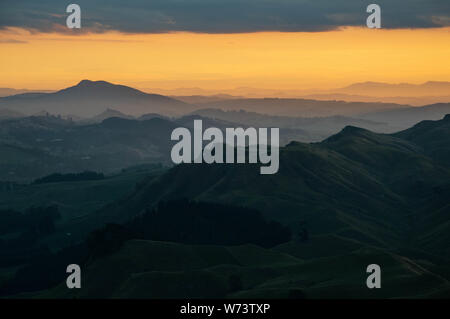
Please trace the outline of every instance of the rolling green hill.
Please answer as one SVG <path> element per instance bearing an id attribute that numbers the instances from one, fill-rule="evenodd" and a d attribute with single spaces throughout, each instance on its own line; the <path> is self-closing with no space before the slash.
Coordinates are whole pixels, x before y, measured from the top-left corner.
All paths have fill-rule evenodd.
<path id="1" fill-rule="evenodd" d="M 374 249 L 362 249 L 350 251 L 343 256 L 313 259 L 305 261 L 275 250 L 268 250 L 252 245 L 230 247 L 216 246 L 196 246 L 159 242 L 131 240 L 127 242 L 118 252 L 98 260 L 88 266 L 85 270 L 83 288 L 78 290 L 69 290 L 62 284 L 52 289 L 33 295 L 34 298 L 219 298 L 372 298 L 423 297 L 430 293 L 441 297 L 449 287 L 449 282 L 406 258 Z M 368 290 L 365 285 L 366 274 L 364 269 L 371 263 L 383 264 L 384 287 L 378 290 Z"/>
<path id="2" fill-rule="evenodd" d="M 60 248 L 83 239 L 88 232 L 103 224 L 101 220 L 91 219 L 89 223 L 84 223 L 84 220 L 109 203 L 118 201 L 133 191 L 142 180 L 153 178 L 165 169 L 159 165 L 147 165 L 129 168 L 120 173 L 112 175 L 100 180 L 84 181 L 70 181 L 53 183 L 33 184 L 0 183 L 0 210 L 12 209 L 18 211 L 23 211 L 30 207 L 57 206 L 61 215 L 61 219 L 57 221 L 57 231 L 43 242 L 54 248 Z"/>
<path id="3" fill-rule="evenodd" d="M 438 161 L 444 165 L 450 165 L 450 114 L 445 116 L 442 120 L 436 121 L 422 121 L 411 128 L 393 135 L 395 136 L 410 141 L 418 145 L 420 145 L 429 156 Z"/>
<path id="4" fill-rule="evenodd" d="M 355 127 L 347 127 L 337 134 L 319 143 L 308 144 L 293 142 L 280 149 L 280 171 L 273 175 L 260 175 L 258 164 L 184 164 L 153 174 L 132 187 L 138 173 L 134 171 L 101 180 L 28 185 L 25 189 L 5 187 L 3 196 L 1 202 L 4 208 L 25 208 L 24 199 L 41 206 L 58 198 L 65 223 L 58 225 L 56 235 L 48 237 L 50 242 L 66 232 L 77 234 L 80 242 L 88 232 L 107 223 L 146 225 L 145 216 L 163 202 L 185 198 L 202 202 L 219 203 L 258 210 L 269 220 L 274 220 L 290 227 L 293 239 L 271 248 L 263 248 L 253 245 L 226 246 L 222 244 L 213 245 L 207 241 L 183 242 L 195 229 L 196 224 L 206 223 L 215 214 L 207 215 L 208 209 L 194 218 L 189 216 L 197 211 L 192 206 L 186 219 L 174 220 L 174 227 L 170 228 L 170 216 L 161 224 L 155 219 L 146 220 L 151 225 L 161 226 L 163 235 L 174 233 L 170 243 L 134 235 L 121 237 L 119 233 L 106 233 L 105 240 L 120 244 L 100 255 L 91 255 L 83 267 L 83 290 L 68 290 L 63 282 L 57 286 L 26 293 L 14 293 L 15 297 L 54 298 L 209 298 L 213 297 L 242 298 L 428 298 L 449 297 L 450 263 L 450 166 L 446 156 L 448 116 L 442 120 L 423 122 L 405 131 L 393 134 L 379 134 Z M 365 284 L 367 265 L 374 263 L 382 267 L 382 290 L 368 290 Z M 6 282 L 14 278 L 20 283 L 34 267 L 32 263 L 15 278 L 15 268 L 10 267 L 0 270 L 0 279 Z M 121 195 L 120 200 L 107 200 Z M 206 227 L 213 233 L 215 226 Z"/>
<path id="5" fill-rule="evenodd" d="M 450 257 L 447 231 L 450 172 L 449 167 L 429 156 L 421 145 L 400 137 L 402 133 L 392 135 L 378 134 L 360 128 L 346 127 L 343 131 L 319 143 L 307 144 L 294 142 L 280 150 L 280 171 L 274 175 L 260 175 L 257 165 L 244 164 L 240 165 L 212 164 L 179 165 L 138 189 L 119 205 L 112 205 L 97 213 L 109 221 L 120 221 L 130 217 L 162 200 L 184 198 L 235 204 L 256 208 L 263 212 L 269 217 L 289 225 L 296 231 L 305 225 L 312 235 L 336 234 L 345 238 L 382 248 L 425 250 L 434 255 L 446 258 Z M 441 126 L 441 121 L 431 122 L 436 126 Z M 442 135 L 440 140 L 447 139 L 447 135 Z M 432 241 L 434 245 L 428 245 L 426 241 Z M 437 138 L 433 136 L 435 144 Z"/>

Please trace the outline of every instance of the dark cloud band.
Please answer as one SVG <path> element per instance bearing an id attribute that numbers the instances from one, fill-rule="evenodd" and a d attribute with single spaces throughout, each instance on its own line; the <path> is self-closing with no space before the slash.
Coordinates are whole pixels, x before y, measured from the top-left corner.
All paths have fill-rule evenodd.
<path id="1" fill-rule="evenodd" d="M 450 0 L 444 0 L 265 0 L 126 0 L 74 0 L 70 1 L 52 0 L 0 0 L 0 28 L 11 27 L 21 27 L 43 31 L 61 30 L 61 26 L 65 26 L 66 13 L 65 8 L 69 3 L 78 3 L 82 10 L 82 28 L 96 32 L 115 30 L 132 33 L 155 33 L 175 31 L 184 31 L 214 33 L 256 32 L 261 31 L 320 31 L 333 29 L 343 26 L 364 26 L 367 17 L 366 8 L 370 3 L 380 4 L 382 11 L 382 28 L 422 28 L 450 26 Z"/>

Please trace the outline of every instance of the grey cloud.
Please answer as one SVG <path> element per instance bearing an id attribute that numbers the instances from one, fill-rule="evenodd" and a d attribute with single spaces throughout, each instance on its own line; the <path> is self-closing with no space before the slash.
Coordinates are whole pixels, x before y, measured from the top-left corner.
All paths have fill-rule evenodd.
<path id="1" fill-rule="evenodd" d="M 251 32 L 266 31 L 320 31 L 334 29 L 343 26 L 363 26 L 368 15 L 366 8 L 369 3 L 378 3 L 382 9 L 382 28 L 426 28 L 448 26 L 450 17 L 450 1 L 445 0 L 315 0 L 145 0 L 73 0 L 72 2 L 79 4 L 82 10 L 82 28 L 96 32 L 115 30 L 131 33 L 155 33 L 177 31 L 216 33 Z M 0 28 L 11 27 L 23 27 L 40 31 L 60 30 L 60 26 L 65 26 L 65 8 L 70 2 L 53 0 L 1 0 L 0 5 Z"/>

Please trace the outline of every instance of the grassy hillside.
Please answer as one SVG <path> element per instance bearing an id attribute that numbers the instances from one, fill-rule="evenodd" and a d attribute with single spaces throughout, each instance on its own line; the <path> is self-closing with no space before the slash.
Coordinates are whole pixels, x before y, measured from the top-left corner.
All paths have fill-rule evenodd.
<path id="1" fill-rule="evenodd" d="M 444 258 L 449 258 L 447 227 L 448 223 L 448 202 L 450 171 L 447 164 L 436 160 L 419 144 L 400 137 L 400 133 L 392 135 L 379 134 L 353 127 L 347 127 L 339 133 L 320 143 L 306 144 L 294 142 L 280 150 L 280 171 L 274 175 L 259 175 L 258 165 L 211 165 L 201 164 L 176 166 L 165 174 L 142 186 L 121 203 L 100 211 L 100 215 L 118 221 L 125 216 L 132 216 L 162 200 L 181 198 L 186 198 L 242 205 L 259 209 L 269 217 L 287 224 L 296 231 L 306 228 L 313 235 L 335 234 L 345 238 L 382 248 L 424 250 Z M 432 122 L 439 127 L 441 122 Z M 439 140 L 448 138 L 444 134 Z"/>
<path id="2" fill-rule="evenodd" d="M 42 205 L 56 203 L 61 207 L 62 219 L 56 226 L 56 233 L 47 237 L 42 243 L 60 243 L 68 233 L 74 234 L 74 245 L 84 239 L 88 232 L 107 223 L 118 223 L 88 242 L 89 252 L 83 267 L 83 290 L 68 290 L 61 279 L 34 283 L 29 293 L 23 294 L 27 290 L 14 290 L 14 295 L 41 298 L 67 297 L 94 298 L 206 298 L 210 297 L 247 298 L 257 297 L 290 298 L 421 298 L 448 297 L 450 274 L 450 204 L 450 165 L 446 156 L 448 121 L 448 117 L 440 121 L 421 123 L 408 130 L 394 134 L 379 134 L 355 127 L 347 127 L 337 134 L 319 143 L 309 144 L 294 142 L 280 149 L 280 171 L 274 175 L 260 175 L 258 164 L 183 164 L 161 172 L 133 170 L 101 180 L 42 184 L 25 186 L 14 184 L 2 185 L 0 207 L 22 209 L 28 204 Z M 247 208 L 262 212 L 266 220 L 274 220 L 288 226 L 292 232 L 292 240 L 264 248 L 239 242 L 232 246 L 226 241 L 217 241 L 229 225 L 219 218 L 217 203 L 226 204 L 224 209 L 245 213 Z M 36 269 L 47 270 L 46 259 L 56 266 L 73 257 L 68 249 L 62 253 L 30 260 L 24 268 L 5 267 L 0 272 L 0 279 L 5 283 L 26 283 Z M 264 223 L 254 223 L 254 228 L 230 213 L 237 239 L 258 234 L 258 226 L 269 237 L 277 232 L 275 227 L 266 228 Z M 374 263 L 382 267 L 382 290 L 368 290 L 365 285 L 367 265 Z M 189 205 L 161 217 L 161 202 L 183 198 L 204 202 L 199 206 Z M 101 250 L 92 250 L 92 243 L 100 244 Z"/>
<path id="3" fill-rule="evenodd" d="M 445 116 L 442 120 L 436 121 L 422 121 L 411 128 L 395 134 L 395 136 L 412 142 L 421 146 L 428 155 L 443 164 L 448 166 L 450 162 L 450 114 Z"/>
<path id="4" fill-rule="evenodd" d="M 33 296 L 37 298 L 175 298 L 253 298 L 257 297 L 270 298 L 379 298 L 418 297 L 428 294 L 439 295 L 449 288 L 449 282 L 406 258 L 372 249 L 359 249 L 338 257 L 319 258 L 305 261 L 275 250 L 268 250 L 250 245 L 232 247 L 212 246 L 191 246 L 170 243 L 132 240 L 128 242 L 116 253 L 96 261 L 85 269 L 83 290 L 68 290 L 64 284 Z M 383 265 L 384 287 L 379 290 L 368 290 L 365 285 L 366 276 L 365 269 L 371 262 Z"/>
<path id="5" fill-rule="evenodd" d="M 46 244 L 56 248 L 65 246 L 78 241 L 90 231 L 103 223 L 93 218 L 87 224 L 83 221 L 110 202 L 116 202 L 128 194 L 133 192 L 142 180 L 153 178 L 164 170 L 161 166 L 155 165 L 146 166 L 134 167 L 101 180 L 32 184 L 2 183 L 0 189 L 0 209 L 11 209 L 19 211 L 23 211 L 30 207 L 57 206 L 61 215 L 61 219 L 57 221 L 57 232 L 45 240 Z"/>

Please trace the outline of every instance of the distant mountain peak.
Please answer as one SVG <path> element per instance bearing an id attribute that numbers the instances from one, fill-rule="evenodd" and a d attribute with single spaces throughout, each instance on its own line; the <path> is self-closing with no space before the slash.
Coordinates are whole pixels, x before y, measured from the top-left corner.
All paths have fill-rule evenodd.
<path id="1" fill-rule="evenodd" d="M 85 79 L 83 79 L 75 86 L 78 87 L 111 87 L 116 85 L 106 81 L 93 81 Z"/>
<path id="2" fill-rule="evenodd" d="M 133 96 L 133 97 L 140 96 L 148 96 L 148 94 L 136 89 L 124 85 L 116 84 L 101 80 L 99 81 L 95 81 L 84 79 L 75 85 L 61 90 L 56 93 L 69 93 L 76 92 L 76 94 L 87 94 L 97 98 L 101 96 L 111 98 L 119 98 L 123 97 L 127 95 L 128 97 Z"/>
<path id="3" fill-rule="evenodd" d="M 85 85 L 93 82 L 95 82 L 90 80 L 84 79 L 80 81 L 77 85 L 77 86 L 80 85 Z"/>

